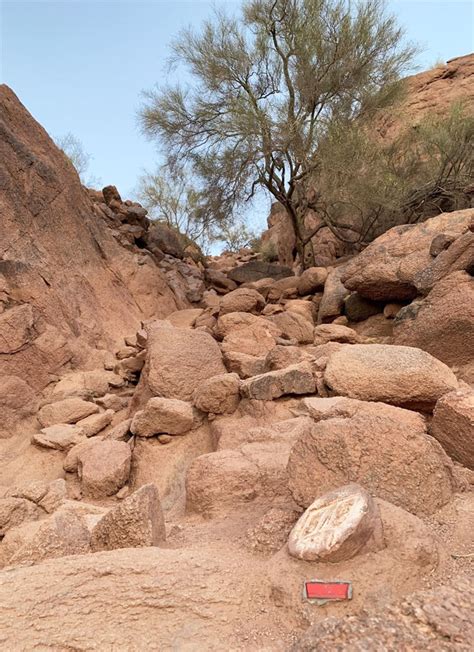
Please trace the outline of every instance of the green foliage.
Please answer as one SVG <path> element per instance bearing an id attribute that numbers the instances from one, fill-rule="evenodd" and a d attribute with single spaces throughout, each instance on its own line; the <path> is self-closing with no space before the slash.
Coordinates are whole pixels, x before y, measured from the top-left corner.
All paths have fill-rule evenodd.
<path id="1" fill-rule="evenodd" d="M 387 146 L 377 141 L 366 124 L 341 124 L 331 130 L 320 152 L 324 165 L 313 178 L 314 185 L 318 188 L 317 209 L 338 236 L 351 242 L 364 244 L 394 225 L 418 222 L 444 211 L 454 210 L 469 206 L 469 197 L 463 190 L 474 182 L 474 116 L 466 114 L 461 105 L 455 105 L 446 117 L 427 115 L 419 124 L 404 131 Z M 342 228 L 349 222 L 351 229 Z"/>
<path id="2" fill-rule="evenodd" d="M 304 218 L 311 203 L 308 198 L 311 180 L 321 165 L 320 147 L 335 124 L 351 122 L 392 103 L 400 91 L 399 77 L 412 60 L 414 48 L 401 45 L 403 33 L 392 16 L 386 15 L 383 0 L 246 0 L 240 19 L 219 12 L 197 32 L 185 30 L 173 44 L 173 62 L 184 66 L 194 79 L 194 85 L 188 89 L 178 84 L 148 92 L 140 114 L 143 130 L 149 137 L 157 139 L 170 165 L 189 170 L 202 192 L 203 209 L 224 222 L 236 214 L 240 206 L 261 186 L 284 205 L 293 223 L 301 259 L 305 259 L 304 248 L 309 241 Z"/>

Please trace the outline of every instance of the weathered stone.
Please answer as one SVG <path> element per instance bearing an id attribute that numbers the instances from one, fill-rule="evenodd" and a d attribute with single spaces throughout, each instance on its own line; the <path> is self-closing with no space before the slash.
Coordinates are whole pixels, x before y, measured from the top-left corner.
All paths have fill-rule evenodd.
<path id="1" fill-rule="evenodd" d="M 130 428 L 132 420 L 131 418 L 122 421 L 110 429 L 105 436 L 104 439 L 110 439 L 120 441 L 127 441 L 130 436 Z"/>
<path id="2" fill-rule="evenodd" d="M 233 353 L 239 353 L 251 356 L 260 357 L 265 355 L 276 346 L 276 337 L 270 323 L 268 326 L 265 319 L 261 322 L 253 323 L 245 327 L 233 330 L 225 336 L 221 347 L 224 354 Z"/>
<path id="3" fill-rule="evenodd" d="M 228 277 L 232 280 L 238 283 L 244 283 L 253 282 L 265 278 L 271 278 L 276 280 L 282 278 L 288 277 L 293 275 L 292 270 L 288 267 L 282 266 L 277 264 L 262 262 L 264 261 L 251 261 L 233 269 L 228 273 Z"/>
<path id="4" fill-rule="evenodd" d="M 317 311 L 315 311 L 315 306 L 313 302 L 305 299 L 291 299 L 286 301 L 284 307 L 285 311 L 289 312 L 293 312 L 298 314 L 305 318 L 310 324 L 314 325 L 314 321 L 317 316 Z"/>
<path id="5" fill-rule="evenodd" d="M 73 446 L 84 440 L 86 435 L 80 426 L 67 424 L 58 424 L 43 429 L 38 433 L 32 436 L 32 443 L 45 448 L 67 451 Z"/>
<path id="6" fill-rule="evenodd" d="M 0 498 L 0 536 L 3 536 L 8 530 L 21 524 L 26 521 L 39 519 L 40 511 L 34 503 L 22 498 L 7 497 L 7 498 Z"/>
<path id="7" fill-rule="evenodd" d="M 161 433 L 177 435 L 186 433 L 193 428 L 193 413 L 192 406 L 188 403 L 184 401 L 159 397 L 154 397 L 149 400 L 143 410 L 136 413 L 132 420 L 130 428 L 131 432 L 135 435 L 143 437 L 150 437 Z"/>
<path id="8" fill-rule="evenodd" d="M 107 394 L 100 398 L 96 399 L 96 403 L 101 407 L 106 410 L 113 410 L 115 413 L 127 407 L 130 401 L 130 396 L 120 396 L 116 394 Z"/>
<path id="9" fill-rule="evenodd" d="M 315 292 L 323 289 L 328 275 L 327 269 L 323 267 L 311 267 L 304 271 L 299 278 L 298 283 L 298 294 L 302 296 L 312 294 Z"/>
<path id="10" fill-rule="evenodd" d="M 152 546 L 156 546 L 166 538 L 164 518 L 157 488 L 152 483 L 143 486 L 105 514 L 93 529 L 91 535 L 91 546 L 93 551 Z"/>
<path id="11" fill-rule="evenodd" d="M 297 364 L 305 360 L 310 361 L 312 360 L 312 356 L 300 347 L 294 346 L 283 346 L 279 345 L 275 347 L 267 354 L 265 362 L 265 371 L 273 371 L 286 368 L 286 367 Z"/>
<path id="12" fill-rule="evenodd" d="M 461 377 L 468 382 L 474 382 L 474 317 L 474 280 L 467 272 L 458 271 L 451 274 L 436 284 L 426 299 L 421 302 L 415 302 L 400 310 L 394 322 L 394 340 L 396 344 L 418 347 L 430 353 L 448 365 L 458 367 Z"/>
<path id="13" fill-rule="evenodd" d="M 69 555 L 86 554 L 90 551 L 90 535 L 84 518 L 72 511 L 65 510 L 54 513 L 46 520 L 29 525 L 28 529 L 23 529 L 22 544 L 9 560 L 12 565 L 27 562 L 37 563 L 43 560 L 61 557 Z"/>
<path id="14" fill-rule="evenodd" d="M 197 387 L 194 393 L 194 405 L 199 409 L 204 412 L 216 414 L 233 413 L 237 408 L 240 401 L 240 381 L 239 376 L 235 373 L 217 375 L 206 381 L 199 387 Z"/>
<path id="15" fill-rule="evenodd" d="M 33 327 L 34 321 L 32 307 L 29 303 L 24 305 L 15 306 L 5 311 L 0 317 L 0 354 L 12 354 L 18 351 L 34 337 Z"/>
<path id="16" fill-rule="evenodd" d="M 280 329 L 283 334 L 283 337 L 294 340 L 301 344 L 313 343 L 313 332 L 314 328 L 313 323 L 300 314 L 293 312 L 286 311 L 268 317 L 267 319 L 275 324 Z"/>
<path id="17" fill-rule="evenodd" d="M 453 243 L 445 250 L 440 252 L 438 256 L 424 269 L 415 276 L 414 282 L 419 293 L 427 294 L 439 280 L 456 271 L 466 271 L 471 274 L 474 270 L 474 232 L 468 231 L 455 239 Z"/>
<path id="18" fill-rule="evenodd" d="M 314 332 L 314 345 L 320 345 L 325 344 L 328 342 L 334 342 L 354 344 L 355 343 L 360 342 L 361 339 L 357 332 L 346 326 L 332 323 L 330 324 L 321 324 L 315 327 Z"/>
<path id="19" fill-rule="evenodd" d="M 131 450 L 127 443 L 121 441 L 106 440 L 95 442 L 91 447 L 85 447 L 78 452 L 78 474 L 82 482 L 83 491 L 85 495 L 98 498 L 115 494 L 127 481 L 130 474 L 131 460 Z"/>
<path id="20" fill-rule="evenodd" d="M 241 386 L 241 394 L 245 397 L 261 400 L 272 400 L 284 395 L 299 394 L 310 394 L 315 392 L 315 382 L 310 364 L 306 361 L 298 364 L 290 366 L 280 370 L 268 372 L 248 379 L 243 382 Z"/>
<path id="21" fill-rule="evenodd" d="M 452 458 L 470 469 L 474 470 L 474 391 L 466 388 L 448 393 L 441 397 L 435 407 L 432 421 L 430 425 L 430 434 L 437 439 Z"/>
<path id="22" fill-rule="evenodd" d="M 93 414 L 77 422 L 77 426 L 79 426 L 87 437 L 91 437 L 97 434 L 107 427 L 111 422 L 115 413 L 110 409 L 104 412 L 96 414 Z"/>
<path id="23" fill-rule="evenodd" d="M 297 504 L 308 507 L 318 495 L 337 488 L 349 482 L 356 482 L 368 490 L 371 495 L 379 497 L 418 515 L 431 514 L 451 500 L 455 486 L 452 463 L 436 440 L 427 435 L 424 418 L 410 411 L 381 404 L 362 406 L 351 418 L 330 418 L 314 424 L 309 432 L 303 434 L 293 446 L 288 463 L 289 487 Z"/>
<path id="24" fill-rule="evenodd" d="M 325 383 L 333 393 L 369 401 L 380 401 L 400 406 L 432 410 L 437 400 L 446 393 L 457 388 L 458 384 L 456 377 L 448 367 L 424 351 L 412 347 L 372 344 L 364 345 L 357 344 L 350 346 L 346 346 L 330 357 L 324 376 Z"/>
<path id="25" fill-rule="evenodd" d="M 175 312 L 168 315 L 166 319 L 175 327 L 180 328 L 193 328 L 195 324 L 197 319 L 203 314 L 203 310 L 201 307 L 196 309 L 190 309 L 180 310 Z"/>
<path id="26" fill-rule="evenodd" d="M 444 213 L 418 224 L 397 226 L 389 230 L 372 242 L 364 251 L 354 258 L 345 267 L 341 280 L 347 288 L 354 291 L 369 299 L 387 301 L 409 300 L 414 298 L 417 293 L 415 278 L 432 263 L 430 248 L 433 237 L 440 233 L 457 236 L 466 231 L 474 213 L 474 208 L 448 213 Z"/>
<path id="27" fill-rule="evenodd" d="M 147 361 L 146 375 L 148 385 L 152 394 L 174 399 L 191 400 L 195 388 L 206 379 L 226 371 L 222 361 L 222 356 L 217 343 L 207 333 L 185 329 L 167 328 L 151 325 L 148 332 Z"/>
<path id="28" fill-rule="evenodd" d="M 265 372 L 266 356 L 255 356 L 233 351 L 224 352 L 224 359 L 227 370 L 238 374 L 241 379 L 250 378 Z"/>
<path id="29" fill-rule="evenodd" d="M 288 541 L 288 550 L 291 555 L 307 561 L 323 561 L 338 562 L 349 559 L 361 553 L 375 550 L 383 547 L 383 529 L 378 508 L 369 493 L 356 484 L 350 484 L 318 497 L 307 509 L 291 531 Z"/>
<path id="30" fill-rule="evenodd" d="M 223 315 L 236 312 L 242 312 L 259 313 L 265 305 L 265 299 L 260 293 L 255 290 L 244 288 L 239 288 L 225 295 L 220 302 L 220 314 Z"/>
<path id="31" fill-rule="evenodd" d="M 350 293 L 348 289 L 341 283 L 341 277 L 345 268 L 342 266 L 329 271 L 324 288 L 324 292 L 319 304 L 318 319 L 318 324 L 331 322 L 334 319 L 342 314 L 345 299 Z"/>
<path id="32" fill-rule="evenodd" d="M 46 427 L 58 424 L 69 424 L 74 423 L 92 414 L 99 412 L 99 406 L 91 402 L 85 401 L 79 398 L 69 398 L 43 406 L 38 413 L 38 419 L 43 427 Z"/>
<path id="33" fill-rule="evenodd" d="M 220 292 L 231 292 L 237 288 L 237 284 L 232 280 L 224 273 L 218 270 L 208 268 L 206 270 L 205 277 L 208 283 L 218 290 Z"/>
<path id="34" fill-rule="evenodd" d="M 67 495 L 67 489 L 65 479 L 59 478 L 48 484 L 47 490 L 45 494 L 38 503 L 41 508 L 49 514 L 57 510 L 63 503 Z"/>
<path id="35" fill-rule="evenodd" d="M 250 313 L 240 312 L 235 312 L 220 316 L 214 329 L 214 334 L 218 339 L 223 340 L 226 336 L 249 327 L 255 327 L 259 326 L 264 327 L 275 337 L 281 336 L 281 332 L 279 328 L 261 316 L 254 315 Z"/>

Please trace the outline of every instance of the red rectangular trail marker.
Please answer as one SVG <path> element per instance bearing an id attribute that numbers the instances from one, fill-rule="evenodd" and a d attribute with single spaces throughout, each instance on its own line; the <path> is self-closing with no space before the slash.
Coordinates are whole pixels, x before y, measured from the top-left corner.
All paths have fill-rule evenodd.
<path id="1" fill-rule="evenodd" d="M 335 601 L 348 600 L 352 599 L 352 584 L 348 581 L 338 581 L 310 580 L 304 582 L 303 594 L 305 599 L 312 603 L 322 605 L 329 601 Z"/>

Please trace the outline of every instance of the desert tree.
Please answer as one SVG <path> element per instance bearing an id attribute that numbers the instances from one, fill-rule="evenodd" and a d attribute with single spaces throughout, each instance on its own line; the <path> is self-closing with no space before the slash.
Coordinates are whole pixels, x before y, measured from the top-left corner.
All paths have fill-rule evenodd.
<path id="1" fill-rule="evenodd" d="M 306 228 L 305 217 L 309 208 L 317 209 L 319 192 L 312 187 L 315 174 L 323 163 L 319 154 L 321 144 L 334 124 L 348 124 L 391 103 L 399 91 L 399 78 L 412 60 L 415 48 L 404 44 L 403 32 L 393 16 L 387 14 L 382 0 L 246 0 L 239 17 L 233 17 L 219 11 L 197 31 L 184 30 L 172 44 L 172 63 L 186 67 L 193 83 L 171 85 L 146 92 L 140 115 L 143 130 L 149 137 L 157 139 L 169 165 L 188 169 L 204 193 L 210 209 L 224 217 L 232 214 L 261 187 L 285 207 L 293 225 L 300 260 L 305 263 L 305 249 L 314 234 Z M 325 214 L 324 223 L 336 232 L 350 225 L 331 223 Z"/>

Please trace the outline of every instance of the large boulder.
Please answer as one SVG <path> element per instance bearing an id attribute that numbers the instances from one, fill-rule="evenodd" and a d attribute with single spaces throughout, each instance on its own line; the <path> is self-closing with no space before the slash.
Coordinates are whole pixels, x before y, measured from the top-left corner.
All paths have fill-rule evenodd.
<path id="1" fill-rule="evenodd" d="M 270 278 L 277 280 L 288 277 L 293 276 L 293 272 L 290 268 L 278 264 L 255 260 L 253 260 L 237 267 L 236 267 L 229 272 L 227 276 L 232 280 L 240 284 L 252 282 L 262 279 Z"/>
<path id="2" fill-rule="evenodd" d="M 265 304 L 265 299 L 260 293 L 255 290 L 247 288 L 239 288 L 230 292 L 223 297 L 220 302 L 220 314 L 223 315 L 236 312 L 241 312 L 260 313 Z"/>
<path id="3" fill-rule="evenodd" d="M 240 400 L 240 377 L 235 373 L 229 373 L 216 376 L 204 382 L 201 386 L 197 387 L 194 393 L 194 405 L 201 411 L 214 414 L 234 413 L 237 408 Z"/>
<path id="4" fill-rule="evenodd" d="M 467 230 L 474 215 L 474 208 L 448 213 L 443 213 L 420 224 L 396 226 L 389 230 L 374 241 L 361 253 L 349 262 L 345 267 L 341 278 L 342 282 L 349 290 L 356 291 L 364 297 L 374 300 L 393 301 L 413 299 L 417 295 L 416 277 L 432 263 L 430 248 L 433 238 L 441 233 L 455 237 L 460 235 Z"/>
<path id="5" fill-rule="evenodd" d="M 418 347 L 430 353 L 446 364 L 458 368 L 461 376 L 468 382 L 474 382 L 474 279 L 467 272 L 459 271 L 449 275 L 437 283 L 424 301 L 413 303 L 399 311 L 394 322 L 394 340 L 396 344 Z"/>
<path id="6" fill-rule="evenodd" d="M 185 401 L 191 400 L 196 387 L 205 380 L 226 371 L 222 361 L 222 356 L 218 345 L 212 337 L 205 332 L 174 328 L 164 327 L 158 323 L 148 326 L 147 360 L 144 372 L 147 384 L 152 395 L 168 398 L 175 398 Z"/>
<path id="7" fill-rule="evenodd" d="M 275 330 L 270 322 L 262 319 L 262 321 L 252 323 L 245 327 L 233 330 L 224 337 L 221 348 L 224 354 L 233 353 L 238 353 L 257 357 L 264 356 L 276 346 L 276 339 Z"/>
<path id="8" fill-rule="evenodd" d="M 315 292 L 323 289 L 328 275 L 328 270 L 324 267 L 310 267 L 303 272 L 299 278 L 298 283 L 298 294 L 302 296 L 312 294 Z"/>
<path id="9" fill-rule="evenodd" d="M 324 382 L 332 393 L 368 401 L 380 401 L 400 406 L 426 410 L 432 410 L 437 400 L 446 393 L 457 388 L 458 382 L 452 371 L 444 364 L 426 352 L 412 347 L 372 344 L 346 345 L 330 357 L 324 375 Z"/>
<path id="10" fill-rule="evenodd" d="M 64 509 L 54 513 L 45 520 L 29 524 L 27 528 L 23 527 L 22 544 L 9 560 L 11 565 L 23 562 L 36 563 L 46 559 L 90 553 L 90 534 L 85 519 L 78 513 L 71 510 Z"/>
<path id="11" fill-rule="evenodd" d="M 166 538 L 164 518 L 157 488 L 152 483 L 143 486 L 127 498 L 123 502 L 106 513 L 94 527 L 91 534 L 91 546 L 93 551 L 138 547 L 156 546 Z"/>
<path id="12" fill-rule="evenodd" d="M 307 507 L 320 495 L 350 482 L 357 482 L 373 495 L 388 501 L 418 515 L 432 514 L 451 499 L 455 485 L 452 473 L 452 464 L 437 441 L 427 435 L 424 419 L 419 415 L 403 409 L 381 404 L 375 405 L 369 404 L 365 410 L 362 406 L 351 418 L 332 418 L 318 422 L 293 445 L 288 464 L 289 487 L 297 503 Z"/>
<path id="13" fill-rule="evenodd" d="M 279 370 L 269 372 L 252 377 L 244 381 L 241 386 L 241 392 L 242 396 L 253 399 L 262 400 L 273 400 L 285 395 L 300 394 L 309 394 L 314 393 L 316 387 L 311 366 L 309 362 L 302 362 Z"/>
<path id="14" fill-rule="evenodd" d="M 350 559 L 359 553 L 371 551 L 383 547 L 383 529 L 378 508 L 370 494 L 357 484 L 350 484 L 318 497 L 307 509 L 293 528 L 288 539 L 288 550 L 291 555 L 304 560 L 313 561 L 318 560 L 334 562 Z"/>
<path id="15" fill-rule="evenodd" d="M 474 230 L 465 233 L 454 240 L 446 249 L 442 250 L 426 268 L 416 275 L 414 281 L 418 291 L 422 294 L 427 294 L 433 287 L 436 283 L 449 274 L 455 271 L 466 271 L 471 274 L 474 272 Z"/>
<path id="16" fill-rule="evenodd" d="M 72 424 L 76 422 L 100 411 L 99 406 L 94 403 L 83 400 L 79 398 L 69 398 L 42 406 L 38 414 L 38 419 L 43 427 L 48 427 L 57 424 Z"/>
<path id="17" fill-rule="evenodd" d="M 175 435 L 183 434 L 192 429 L 194 419 L 192 406 L 187 402 L 176 399 L 171 399 L 159 397 L 152 397 L 147 403 L 143 410 L 138 411 L 133 418 L 130 427 L 132 434 L 142 437 L 151 437 L 160 433 Z"/>
<path id="18" fill-rule="evenodd" d="M 466 388 L 446 394 L 437 401 L 430 427 L 430 434 L 437 439 L 452 458 L 470 469 L 474 470 L 474 391 Z"/>
<path id="19" fill-rule="evenodd" d="M 0 498 L 0 537 L 3 537 L 8 530 L 21 524 L 24 522 L 38 519 L 41 513 L 36 504 L 24 498 L 11 497 Z"/>
<path id="20" fill-rule="evenodd" d="M 129 445 L 123 441 L 107 440 L 101 440 L 89 446 L 85 446 L 77 453 L 77 470 L 82 483 L 83 494 L 93 498 L 101 498 L 113 495 L 126 483 L 130 475 L 131 463 L 131 450 Z"/>
<path id="21" fill-rule="evenodd" d="M 290 311 L 284 311 L 268 317 L 268 319 L 275 324 L 281 330 L 284 338 L 295 341 L 301 344 L 313 343 L 313 322 L 308 320 L 306 317 L 296 312 Z"/>
<path id="22" fill-rule="evenodd" d="M 331 322 L 336 318 L 342 314 L 344 306 L 344 301 L 350 293 L 348 289 L 341 283 L 341 278 L 344 272 L 345 266 L 341 266 L 330 270 L 325 283 L 323 295 L 319 304 L 318 319 L 318 324 Z"/>

